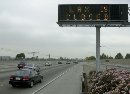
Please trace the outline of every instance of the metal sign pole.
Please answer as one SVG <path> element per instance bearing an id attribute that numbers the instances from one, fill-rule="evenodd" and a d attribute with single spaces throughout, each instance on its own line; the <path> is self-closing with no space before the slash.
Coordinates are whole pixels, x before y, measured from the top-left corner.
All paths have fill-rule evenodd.
<path id="1" fill-rule="evenodd" d="M 99 72 L 100 70 L 100 29 L 101 27 L 100 26 L 96 26 L 96 72 Z"/>

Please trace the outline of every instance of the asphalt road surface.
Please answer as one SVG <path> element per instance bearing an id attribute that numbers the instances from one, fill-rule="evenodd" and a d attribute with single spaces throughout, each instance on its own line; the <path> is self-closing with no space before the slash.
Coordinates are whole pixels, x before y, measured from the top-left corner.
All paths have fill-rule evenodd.
<path id="1" fill-rule="evenodd" d="M 13 68 L 15 69 L 11 71 L 1 72 L 0 73 L 0 94 L 31 94 L 43 86 L 56 77 L 61 74 L 68 69 L 73 66 L 75 65 L 73 63 L 69 64 L 64 64 L 66 63 L 62 64 L 55 64 L 57 63 L 53 64 L 52 66 L 42 66 L 41 70 L 41 74 L 42 74 L 44 78 L 42 83 L 37 83 L 39 84 L 33 85 L 35 86 L 31 88 L 25 87 L 19 87 L 13 88 L 9 83 L 9 79 L 10 75 L 15 73 L 18 69 Z"/>

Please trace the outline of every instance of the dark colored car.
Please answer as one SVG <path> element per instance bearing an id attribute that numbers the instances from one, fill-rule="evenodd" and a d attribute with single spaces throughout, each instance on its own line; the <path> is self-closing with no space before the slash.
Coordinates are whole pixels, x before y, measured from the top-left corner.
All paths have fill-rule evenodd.
<path id="1" fill-rule="evenodd" d="M 16 74 L 10 76 L 9 85 L 10 83 L 13 87 L 20 86 L 26 86 L 33 87 L 33 85 L 39 82 L 41 83 L 43 79 L 43 76 L 41 75 L 37 72 L 31 69 L 22 69 L 18 71 L 15 73 Z"/>
<path id="2" fill-rule="evenodd" d="M 72 63 L 79 64 L 77 63 L 79 62 L 75 61 Z"/>
<path id="3" fill-rule="evenodd" d="M 66 62 L 66 64 L 70 64 L 70 62 Z"/>
<path id="4" fill-rule="evenodd" d="M 58 64 L 62 64 L 61 60 L 60 62 L 59 60 Z"/>
<path id="5" fill-rule="evenodd" d="M 107 60 L 106 58 L 105 62 L 109 62 L 108 58 Z"/>
<path id="6" fill-rule="evenodd" d="M 23 61 L 21 61 L 18 65 L 17 67 L 20 69 L 24 67 L 27 63 Z"/>
<path id="7" fill-rule="evenodd" d="M 40 67 L 36 64 L 26 64 L 24 67 L 24 68 L 33 69 L 38 72 L 40 72 Z"/>

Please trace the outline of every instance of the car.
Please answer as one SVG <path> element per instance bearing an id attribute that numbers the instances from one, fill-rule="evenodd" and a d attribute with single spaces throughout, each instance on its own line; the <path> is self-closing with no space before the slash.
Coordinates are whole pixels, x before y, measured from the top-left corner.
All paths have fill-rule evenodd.
<path id="1" fill-rule="evenodd" d="M 107 58 L 105 61 L 106 62 L 110 62 Z"/>
<path id="2" fill-rule="evenodd" d="M 22 70 L 18 70 L 15 74 L 10 76 L 9 84 L 13 86 L 11 87 L 22 86 L 29 86 L 31 89 L 33 86 L 33 85 L 39 82 L 40 84 L 43 80 L 43 76 L 39 73 L 34 70 L 30 69 L 20 69 Z"/>
<path id="3" fill-rule="evenodd" d="M 20 69 L 24 67 L 27 63 L 25 61 L 21 61 L 18 65 L 17 67 Z"/>
<path id="4" fill-rule="evenodd" d="M 58 64 L 62 64 L 61 60 L 60 62 L 59 60 Z"/>
<path id="5" fill-rule="evenodd" d="M 75 64 L 78 64 L 78 62 L 76 61 L 72 62 Z"/>
<path id="6" fill-rule="evenodd" d="M 66 64 L 70 64 L 70 62 L 66 62 Z"/>
<path id="7" fill-rule="evenodd" d="M 40 67 L 36 64 L 26 64 L 24 67 L 24 68 L 33 69 L 37 71 L 38 72 L 40 72 Z"/>
<path id="8" fill-rule="evenodd" d="M 49 62 L 47 62 L 46 61 L 45 66 L 51 66 L 53 65 Z"/>

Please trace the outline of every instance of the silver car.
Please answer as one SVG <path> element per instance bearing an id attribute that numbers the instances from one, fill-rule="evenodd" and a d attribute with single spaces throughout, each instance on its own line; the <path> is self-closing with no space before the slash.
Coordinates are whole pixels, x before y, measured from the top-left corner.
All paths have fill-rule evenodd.
<path id="1" fill-rule="evenodd" d="M 49 62 L 47 62 L 46 61 L 45 66 L 51 66 L 53 65 Z"/>
<path id="2" fill-rule="evenodd" d="M 34 64 L 26 64 L 28 65 L 24 66 L 24 68 L 33 69 L 38 72 L 40 72 L 40 67 L 38 65 Z"/>

